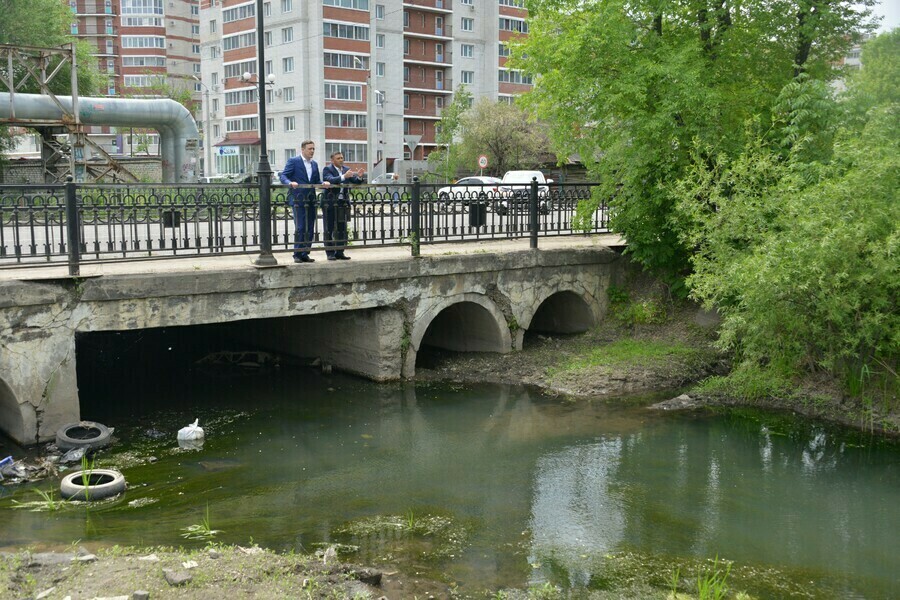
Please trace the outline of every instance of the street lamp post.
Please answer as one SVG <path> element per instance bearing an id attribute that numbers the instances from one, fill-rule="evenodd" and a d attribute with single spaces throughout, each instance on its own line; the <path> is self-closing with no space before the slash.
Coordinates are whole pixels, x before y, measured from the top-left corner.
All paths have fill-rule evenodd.
<path id="1" fill-rule="evenodd" d="M 375 159 L 373 150 L 374 130 L 375 132 L 373 102 L 374 102 L 372 74 L 374 55 L 370 57 L 367 71 L 366 82 L 367 123 L 367 173 L 369 181 L 372 181 Z M 359 64 L 360 67 L 364 66 L 363 62 L 359 57 L 354 57 L 354 64 Z"/>
<path id="2" fill-rule="evenodd" d="M 205 161 L 204 166 L 204 176 L 208 177 L 212 175 L 214 170 L 212 166 L 213 162 L 212 157 L 211 143 L 212 139 L 210 122 L 211 118 L 210 89 L 200 78 L 195 75 L 193 77 L 204 88 L 205 106 L 204 137 L 203 135 Z"/>
<path id="3" fill-rule="evenodd" d="M 256 0 L 257 69 L 258 107 L 259 116 L 258 129 L 260 133 L 260 154 L 257 172 L 257 178 L 259 187 L 260 253 L 254 261 L 255 265 L 262 267 L 278 265 L 272 251 L 271 181 L 272 171 L 268 158 L 267 140 L 265 84 L 261 76 L 265 73 L 265 51 L 263 18 L 264 12 L 264 5 L 263 0 Z M 267 79 L 268 84 L 274 84 L 274 75 L 270 75 Z M 242 79 L 249 80 L 251 74 L 245 73 Z"/>

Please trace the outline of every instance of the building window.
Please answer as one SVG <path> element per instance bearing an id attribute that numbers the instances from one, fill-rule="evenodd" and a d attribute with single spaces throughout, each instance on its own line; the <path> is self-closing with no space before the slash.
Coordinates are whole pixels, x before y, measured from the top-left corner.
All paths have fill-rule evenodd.
<path id="1" fill-rule="evenodd" d="M 257 73 L 257 61 L 254 59 L 224 65 L 224 75 L 225 79 L 236 78 L 240 78 L 244 72 L 248 72 L 252 75 Z M 268 66 L 270 61 L 266 61 Z"/>
<path id="2" fill-rule="evenodd" d="M 324 87 L 325 91 L 325 99 L 349 101 L 362 101 L 362 86 L 358 85 L 326 82 Z"/>
<path id="3" fill-rule="evenodd" d="M 266 76 L 270 75 L 274 73 L 274 69 L 273 62 L 272 60 L 267 60 L 264 65 L 265 69 L 265 74 Z"/>
<path id="4" fill-rule="evenodd" d="M 409 55 L 410 49 L 410 41 L 407 37 L 403 41 L 403 51 L 404 55 Z"/>
<path id="5" fill-rule="evenodd" d="M 474 84 L 474 71 L 461 71 L 461 83 L 466 84 Z"/>
<path id="6" fill-rule="evenodd" d="M 329 52 L 325 52 L 324 57 L 324 66 L 329 67 L 333 67 L 349 69 L 368 70 L 369 66 L 369 57 L 364 55 L 344 54 Z"/>
<path id="7" fill-rule="evenodd" d="M 329 156 L 336 152 L 340 152 L 344 155 L 345 162 L 352 163 L 365 163 L 367 160 L 367 145 L 358 143 L 348 143 L 326 142 L 325 152 L 325 156 Z"/>
<path id="8" fill-rule="evenodd" d="M 324 0 L 322 5 L 361 10 L 369 10 L 369 0 Z"/>
<path id="9" fill-rule="evenodd" d="M 294 102 L 294 87 L 290 86 L 283 88 L 283 95 L 282 93 L 283 101 L 286 103 Z"/>
<path id="10" fill-rule="evenodd" d="M 295 131 L 295 116 L 284 117 L 284 132 L 291 132 Z"/>
<path id="11" fill-rule="evenodd" d="M 383 20 L 385 16 L 385 6 L 380 4 L 376 4 L 375 7 L 375 13 L 376 19 L 381 20 Z"/>
<path id="12" fill-rule="evenodd" d="M 501 17 L 499 20 L 499 29 L 505 31 L 509 31 L 521 33 L 528 33 L 529 29 L 526 21 L 521 19 L 514 19 Z"/>
<path id="13" fill-rule="evenodd" d="M 524 8 L 524 0 L 499 0 L 499 5 L 520 8 Z M 471 0 L 463 0 L 462 4 L 472 4 Z"/>
<path id="14" fill-rule="evenodd" d="M 198 63 L 194 63 L 193 68 L 194 73 L 196 74 L 200 74 L 201 72 L 201 65 Z"/>
<path id="15" fill-rule="evenodd" d="M 192 34 L 195 35 L 200 35 L 200 26 L 198 25 L 192 25 Z M 112 27 L 111 22 L 108 26 L 108 30 L 111 34 Z"/>
<path id="16" fill-rule="evenodd" d="M 258 117 L 242 117 L 240 118 L 226 120 L 226 132 L 254 131 L 258 129 Z"/>
<path id="17" fill-rule="evenodd" d="M 408 120 L 404 120 L 404 134 L 409 134 L 410 132 L 410 123 Z"/>
<path id="18" fill-rule="evenodd" d="M 239 20 L 255 17 L 256 13 L 255 8 L 255 3 L 253 4 L 247 4 L 237 7 L 223 10 L 222 15 L 223 24 Z"/>
<path id="19" fill-rule="evenodd" d="M 366 115 L 357 113 L 346 113 L 326 112 L 325 117 L 325 127 L 332 127 L 365 129 L 367 125 Z"/>
<path id="20" fill-rule="evenodd" d="M 287 57 L 283 59 L 283 73 L 292 73 L 294 70 L 294 57 Z"/>
<path id="21" fill-rule="evenodd" d="M 266 47 L 271 47 L 273 44 L 273 36 L 272 32 L 268 31 L 270 32 L 264 32 L 264 42 Z"/>
<path id="22" fill-rule="evenodd" d="M 521 71 L 501 69 L 498 73 L 498 81 L 504 83 L 525 84 L 529 85 L 533 84 L 531 76 L 523 75 Z"/>
<path id="23" fill-rule="evenodd" d="M 283 13 L 287 13 L 292 11 L 292 0 L 281 0 L 281 12 Z"/>
<path id="24" fill-rule="evenodd" d="M 212 33 L 216 33 L 217 31 L 217 24 L 216 20 L 210 20 L 209 23 L 209 32 Z"/>
<path id="25" fill-rule="evenodd" d="M 272 133 L 275 131 L 275 119 L 273 118 L 267 118 L 267 132 Z"/>
<path id="26" fill-rule="evenodd" d="M 293 27 L 288 27 L 281 30 L 281 41 L 284 45 L 284 43 L 288 43 L 293 41 Z"/>
<path id="27" fill-rule="evenodd" d="M 408 11 L 404 10 L 403 13 L 403 24 L 404 28 L 408 28 L 409 26 L 409 15 Z"/>
<path id="28" fill-rule="evenodd" d="M 384 77 L 385 75 L 385 63 L 381 62 L 377 62 L 376 65 L 376 76 L 379 77 Z"/>
<path id="29" fill-rule="evenodd" d="M 410 104 L 409 95 L 410 94 L 405 94 L 403 95 L 404 107 L 406 109 L 408 109 Z"/>
<path id="30" fill-rule="evenodd" d="M 502 42 L 500 42 L 499 45 L 498 49 L 498 53 L 500 57 L 506 57 L 510 56 L 510 50 L 508 46 L 507 46 Z"/>
<path id="31" fill-rule="evenodd" d="M 266 99 L 266 103 L 270 105 L 274 103 L 275 95 L 274 90 L 270 89 L 267 89 L 265 95 Z"/>
<path id="32" fill-rule="evenodd" d="M 474 18 L 469 18 L 463 17 L 461 20 L 461 27 L 462 31 L 470 32 L 474 31 Z"/>
<path id="33" fill-rule="evenodd" d="M 218 112 L 219 108 L 219 99 L 215 98 L 213 99 L 212 100 L 212 110 L 214 113 Z"/>
<path id="34" fill-rule="evenodd" d="M 385 44 L 385 36 L 382 34 L 376 34 L 376 48 L 384 48 Z"/>
<path id="35" fill-rule="evenodd" d="M 145 56 L 137 55 L 135 56 L 122 56 L 122 62 L 123 66 L 134 67 L 166 67 L 166 58 L 163 56 Z M 111 60 L 109 64 L 113 64 Z"/>
<path id="36" fill-rule="evenodd" d="M 377 119 L 376 122 L 376 132 L 379 133 L 383 133 L 383 119 Z"/>
<path id="37" fill-rule="evenodd" d="M 462 57 L 467 58 L 474 58 L 474 44 L 462 44 L 460 53 Z"/>
<path id="38" fill-rule="evenodd" d="M 222 43 L 223 49 L 226 51 L 241 48 L 256 46 L 256 32 L 247 32 L 249 33 L 238 34 L 226 37 L 223 38 Z M 271 35 L 267 31 L 266 36 Z"/>
<path id="39" fill-rule="evenodd" d="M 296 156 L 296 149 L 286 149 L 284 152 L 285 159 L 285 163 Z"/>
<path id="40" fill-rule="evenodd" d="M 161 49 L 165 48 L 165 36 L 122 36 L 121 39 L 123 48 L 156 48 Z"/>
<path id="41" fill-rule="evenodd" d="M 337 23 L 323 22 L 323 33 L 325 37 L 329 37 L 364 41 L 369 39 L 369 27 Z"/>
<path id="42" fill-rule="evenodd" d="M 264 5 L 264 16 L 268 17 L 272 16 L 272 6 L 271 2 L 265 2 Z"/>
<path id="43" fill-rule="evenodd" d="M 213 135 L 216 139 L 217 138 L 221 137 L 221 128 L 219 124 L 214 124 L 213 127 Z"/>
<path id="44" fill-rule="evenodd" d="M 405 82 L 409 82 L 410 78 L 410 72 L 409 67 L 405 66 L 403 68 L 403 81 Z"/>

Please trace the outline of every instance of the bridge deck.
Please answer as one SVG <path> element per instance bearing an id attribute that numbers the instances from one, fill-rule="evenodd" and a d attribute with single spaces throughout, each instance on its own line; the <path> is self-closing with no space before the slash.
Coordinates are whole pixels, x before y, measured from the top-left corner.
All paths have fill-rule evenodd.
<path id="1" fill-rule="evenodd" d="M 215 256 L 206 254 L 194 257 L 163 260 L 138 260 L 81 264 L 80 277 L 94 277 L 106 275 L 139 274 L 199 271 L 236 270 L 254 268 L 251 261 L 256 256 L 240 255 Z M 290 251 L 275 254 L 280 265 L 270 268 L 295 268 L 308 270 L 332 268 L 348 268 L 353 265 L 387 261 L 414 260 L 408 247 L 374 247 L 356 248 L 350 247 L 347 251 L 353 260 L 335 262 L 327 261 L 322 248 L 314 248 L 312 255 L 317 261 L 313 264 L 293 264 Z M 489 240 L 456 244 L 422 245 L 421 257 L 454 255 L 504 253 L 528 250 L 529 239 L 520 238 L 508 240 Z M 589 234 L 591 235 L 541 238 L 539 251 L 559 249 L 603 246 L 610 247 L 621 247 L 625 245 L 624 241 L 618 234 Z M 0 269 L 0 281 L 64 279 L 69 278 L 67 265 L 59 264 L 30 268 Z"/>

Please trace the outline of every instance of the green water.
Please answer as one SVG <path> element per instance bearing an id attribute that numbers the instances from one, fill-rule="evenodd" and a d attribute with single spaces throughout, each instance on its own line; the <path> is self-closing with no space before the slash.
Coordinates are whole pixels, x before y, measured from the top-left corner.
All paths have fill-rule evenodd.
<path id="1" fill-rule="evenodd" d="M 649 571 L 648 581 L 664 589 L 666 575 L 677 566 L 689 574 L 694 562 L 717 556 L 734 561 L 733 584 L 761 598 L 900 598 L 900 451 L 896 446 L 864 445 L 822 428 L 771 415 L 715 416 L 659 415 L 635 406 L 545 397 L 533 390 L 508 386 L 378 385 L 348 377 L 292 370 L 193 382 L 174 377 L 86 406 L 84 416 L 115 427 L 119 444 L 99 455 L 97 466 L 121 468 L 130 488 L 119 501 L 49 512 L 12 511 L 13 502 L 37 499 L 30 486 L 0 488 L 0 547 L 62 548 L 77 540 L 88 545 L 204 545 L 181 537 L 183 527 L 202 522 L 207 510 L 219 542 L 309 551 L 326 542 L 358 547 L 345 559 L 419 573 L 458 584 L 462 594 L 549 582 L 573 589 L 615 587 L 634 573 Z M 206 431 L 207 440 L 200 451 L 179 450 L 175 431 L 197 418 Z M 35 486 L 46 491 L 58 483 L 45 482 Z"/>

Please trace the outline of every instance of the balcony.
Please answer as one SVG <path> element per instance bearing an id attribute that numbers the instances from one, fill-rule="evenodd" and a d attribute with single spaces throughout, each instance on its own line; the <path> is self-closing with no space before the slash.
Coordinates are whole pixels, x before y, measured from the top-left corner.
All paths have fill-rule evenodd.
<path id="1" fill-rule="evenodd" d="M 443 14 L 452 14 L 452 0 L 403 0 L 403 7 L 405 8 Z"/>

